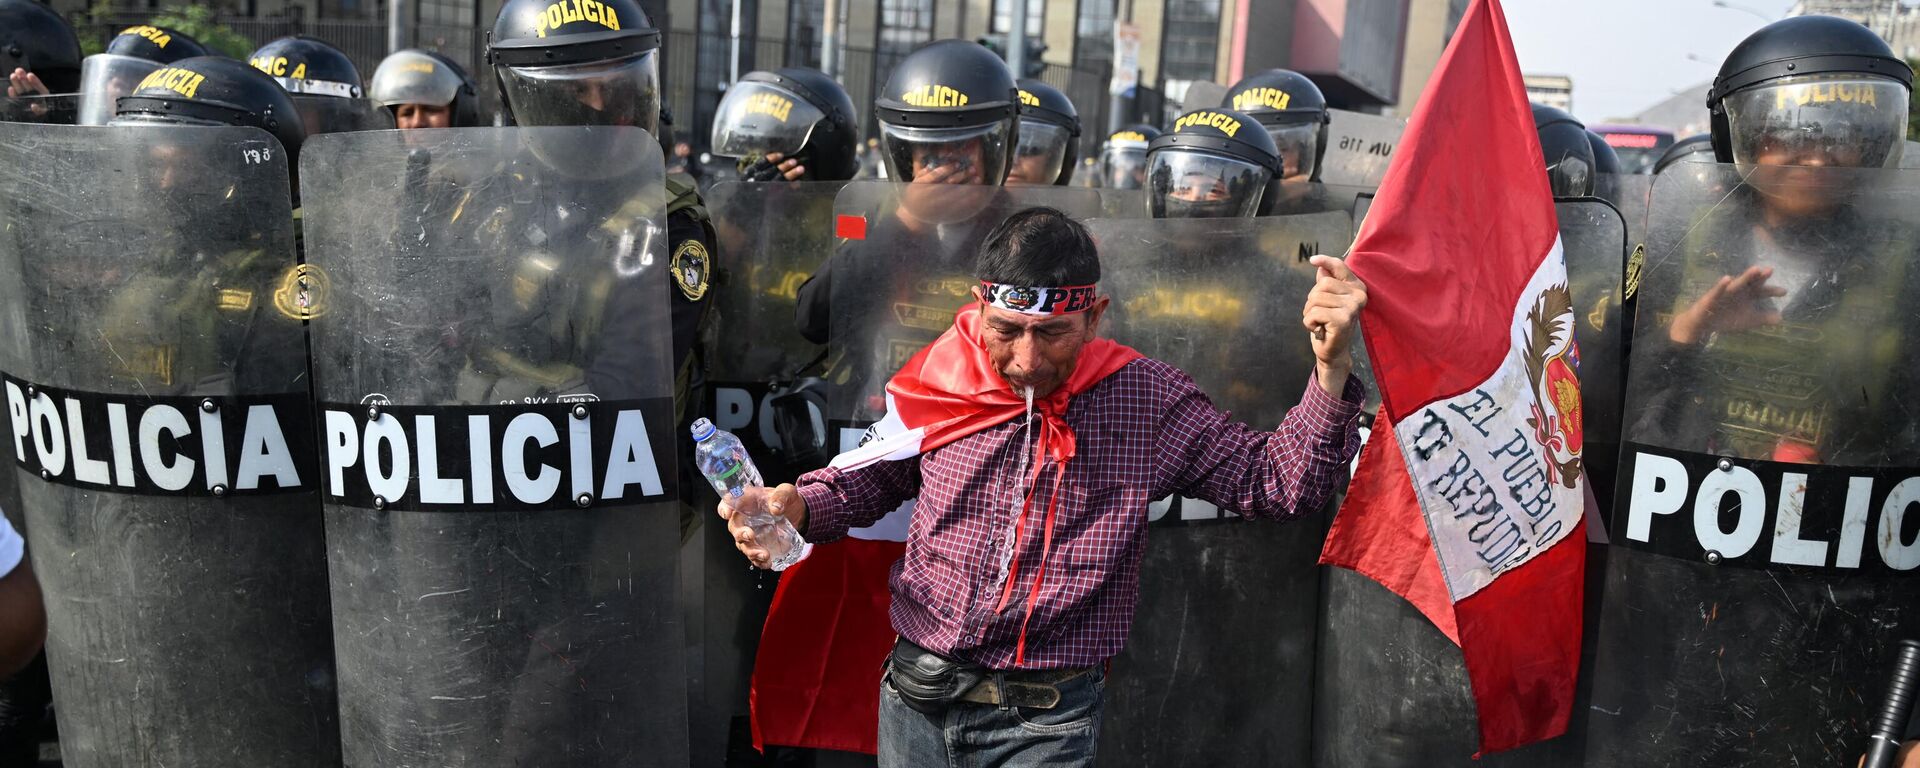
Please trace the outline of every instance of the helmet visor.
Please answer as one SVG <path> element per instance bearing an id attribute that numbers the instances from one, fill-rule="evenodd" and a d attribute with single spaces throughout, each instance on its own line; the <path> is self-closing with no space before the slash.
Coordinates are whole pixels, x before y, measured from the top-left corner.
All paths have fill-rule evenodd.
<path id="1" fill-rule="evenodd" d="M 381 63 L 375 72 L 369 90 L 370 99 L 381 107 L 392 107 L 407 104 L 414 104 L 442 107 L 452 104 L 463 84 L 460 77 L 439 60 L 417 51 L 403 51 L 392 55 Z"/>
<path id="2" fill-rule="evenodd" d="M 981 125 L 951 128 L 914 128 L 881 123 L 880 128 L 888 177 L 894 181 L 914 183 L 969 184 L 999 185 L 1004 182 L 1010 141 L 1010 119 Z"/>
<path id="3" fill-rule="evenodd" d="M 711 134 L 712 153 L 722 156 L 757 159 L 773 152 L 792 157 L 804 148 L 816 125 L 825 118 L 824 113 L 800 96 L 775 84 L 762 82 L 741 82 L 728 89 L 718 107 Z"/>
<path id="4" fill-rule="evenodd" d="M 1907 88 L 1890 79 L 1852 74 L 1792 76 L 1726 96 L 1723 100 L 1728 119 L 1730 145 L 1737 164 L 1896 168 L 1906 136 L 1909 94 Z"/>
<path id="5" fill-rule="evenodd" d="M 1148 161 L 1149 197 L 1153 218 L 1206 218 L 1251 217 L 1256 215 L 1264 192 L 1271 178 L 1270 169 L 1243 160 L 1205 151 L 1174 149 L 1165 149 L 1152 153 Z"/>
<path id="6" fill-rule="evenodd" d="M 144 77 L 165 65 L 155 61 L 117 54 L 96 54 L 83 59 L 78 110 L 78 125 L 106 125 L 113 121 L 118 99 L 131 94 Z"/>
<path id="7" fill-rule="evenodd" d="M 1282 178 L 1286 180 L 1307 179 L 1312 177 L 1316 169 L 1316 161 L 1321 133 L 1321 124 L 1316 122 L 1264 126 L 1278 147 L 1283 166 Z"/>
<path id="8" fill-rule="evenodd" d="M 1147 156 L 1147 145 L 1143 142 L 1127 142 L 1123 143 L 1111 143 L 1103 149 L 1100 161 L 1100 172 L 1101 186 L 1114 189 L 1141 189 L 1145 187 Z"/>
<path id="9" fill-rule="evenodd" d="M 659 95 L 656 51 L 648 51 L 627 58 L 581 64 L 541 67 L 497 67 L 506 100 L 517 124 L 533 126 L 635 126 L 658 137 Z"/>
<path id="10" fill-rule="evenodd" d="M 1007 180 L 1007 184 L 1051 185 L 1059 178 L 1072 136 L 1067 128 L 1051 123 L 1023 120 L 1019 126 L 1019 133 L 1014 160 Z"/>
<path id="11" fill-rule="evenodd" d="M 327 133 L 385 129 L 393 127 L 392 114 L 365 99 L 292 93 L 292 100 L 301 115 L 306 135 L 310 136 Z"/>

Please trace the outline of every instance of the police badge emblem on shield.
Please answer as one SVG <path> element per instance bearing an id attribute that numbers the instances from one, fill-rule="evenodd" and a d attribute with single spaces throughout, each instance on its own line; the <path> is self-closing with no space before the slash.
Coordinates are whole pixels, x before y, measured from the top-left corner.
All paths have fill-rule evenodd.
<path id="1" fill-rule="evenodd" d="M 681 244 L 675 251 L 671 260 L 671 270 L 679 288 L 689 301 L 698 301 L 704 296 L 710 286 L 711 264 L 707 249 L 697 240 L 689 239 Z"/>

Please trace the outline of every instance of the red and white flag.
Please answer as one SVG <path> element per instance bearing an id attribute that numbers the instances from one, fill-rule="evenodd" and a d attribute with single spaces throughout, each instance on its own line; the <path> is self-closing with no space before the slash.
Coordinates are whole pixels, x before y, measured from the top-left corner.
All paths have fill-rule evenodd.
<path id="1" fill-rule="evenodd" d="M 1348 262 L 1370 291 L 1361 326 L 1384 405 L 1320 560 L 1365 574 L 1407 599 L 1462 648 L 1477 705 L 1482 753 L 1510 749 L 1563 734 L 1569 722 L 1580 656 L 1584 559 L 1582 431 L 1572 299 L 1541 149 L 1501 5 L 1497 0 L 1474 0 L 1422 96 Z"/>

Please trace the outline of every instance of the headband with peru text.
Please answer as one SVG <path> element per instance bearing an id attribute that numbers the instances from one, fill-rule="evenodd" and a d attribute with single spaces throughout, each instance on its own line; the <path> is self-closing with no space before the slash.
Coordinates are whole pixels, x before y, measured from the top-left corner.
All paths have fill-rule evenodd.
<path id="1" fill-rule="evenodd" d="M 982 281 L 982 291 L 988 305 L 1028 315 L 1045 316 L 1062 315 L 1082 312 L 1092 308 L 1098 295 L 1095 285 L 1060 287 L 1040 287 L 1002 284 Z"/>

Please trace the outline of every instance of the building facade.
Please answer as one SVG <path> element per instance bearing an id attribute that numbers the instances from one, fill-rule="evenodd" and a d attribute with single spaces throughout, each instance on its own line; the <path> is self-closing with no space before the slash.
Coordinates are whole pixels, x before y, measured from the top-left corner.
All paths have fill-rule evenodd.
<path id="1" fill-rule="evenodd" d="M 1181 100 L 1194 82 L 1230 84 L 1247 73 L 1278 67 L 1299 70 L 1320 84 L 1334 107 L 1367 112 L 1389 111 L 1428 75 L 1467 0 L 1027 0 L 1024 25 L 1038 62 L 1038 76 L 1067 93 L 1081 111 L 1089 150 L 1114 126 L 1139 120 L 1165 126 L 1183 108 Z M 1016 16 L 1014 0 L 640 0 L 663 33 L 661 74 L 678 136 L 702 144 L 719 99 L 736 72 L 791 66 L 823 67 L 828 25 L 837 33 L 833 70 L 865 113 L 899 60 L 922 43 L 941 38 L 986 39 L 1003 45 Z M 464 62 L 489 93 L 496 87 L 484 60 L 485 33 L 498 11 L 501 0 L 203 0 L 231 27 L 260 42 L 285 34 L 313 34 L 341 46 L 361 64 L 365 76 L 386 52 L 388 2 L 401 2 L 409 41 Z M 104 37 L 123 24 L 140 23 L 176 0 L 52 0 L 73 19 L 85 19 L 87 2 L 115 6 L 84 34 Z M 1117 58 L 1115 34 L 1123 26 L 1138 35 L 1138 86 L 1116 97 L 1108 92 Z"/>

